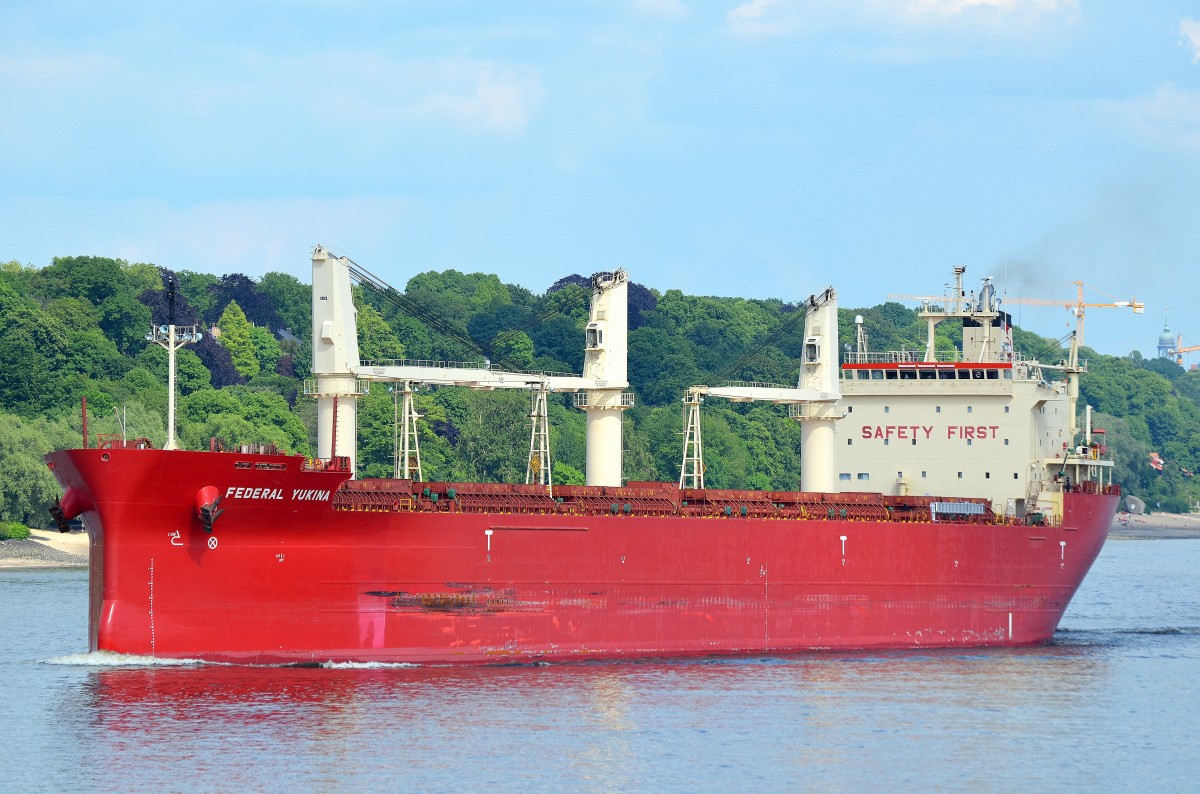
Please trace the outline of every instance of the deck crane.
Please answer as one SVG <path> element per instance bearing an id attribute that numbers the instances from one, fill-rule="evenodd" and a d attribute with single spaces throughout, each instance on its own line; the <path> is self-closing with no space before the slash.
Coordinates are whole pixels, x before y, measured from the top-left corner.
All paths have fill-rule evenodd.
<path id="1" fill-rule="evenodd" d="M 403 436 L 394 441 L 398 477 L 421 476 L 415 423 L 418 418 L 411 396 L 416 384 L 463 386 L 474 390 L 519 389 L 530 390 L 533 425 L 527 481 L 550 486 L 550 474 L 546 420 L 546 393 L 552 391 L 574 392 L 574 404 L 586 413 L 586 480 L 588 485 L 622 486 L 622 412 L 634 404 L 627 381 L 627 273 L 623 270 L 593 274 L 591 317 L 585 329 L 584 373 L 580 375 L 511 371 L 493 368 L 489 363 L 414 361 L 364 362 L 360 360 L 351 279 L 388 287 L 347 257 L 334 256 L 320 244 L 313 251 L 313 377 L 305 382 L 305 393 L 317 397 L 318 459 L 346 458 L 352 472 L 356 455 L 357 398 L 365 394 L 371 381 L 393 382 L 398 426 L 403 396 Z"/>

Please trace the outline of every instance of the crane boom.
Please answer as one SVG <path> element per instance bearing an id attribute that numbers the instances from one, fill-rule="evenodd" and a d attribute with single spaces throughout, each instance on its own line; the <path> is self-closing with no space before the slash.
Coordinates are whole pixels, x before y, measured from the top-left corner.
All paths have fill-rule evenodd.
<path id="1" fill-rule="evenodd" d="M 1168 356 L 1175 356 L 1177 365 L 1183 366 L 1183 354 L 1200 350 L 1200 345 L 1195 345 L 1183 346 L 1182 334 L 1178 334 L 1176 340 L 1175 348 L 1166 351 Z"/>
<path id="2" fill-rule="evenodd" d="M 1084 343 L 1084 321 L 1087 308 L 1129 308 L 1136 314 L 1144 313 L 1144 304 L 1133 298 L 1127 301 L 1119 300 L 1108 302 L 1089 302 L 1084 300 L 1083 290 L 1086 285 L 1081 281 L 1075 281 L 1071 283 L 1077 287 L 1077 296 L 1075 301 L 1064 301 L 1034 298 L 1015 298 L 1007 297 L 1003 299 L 1005 303 L 1025 305 L 1051 305 L 1062 306 L 1071 310 L 1077 321 L 1076 344 L 1081 347 Z"/>

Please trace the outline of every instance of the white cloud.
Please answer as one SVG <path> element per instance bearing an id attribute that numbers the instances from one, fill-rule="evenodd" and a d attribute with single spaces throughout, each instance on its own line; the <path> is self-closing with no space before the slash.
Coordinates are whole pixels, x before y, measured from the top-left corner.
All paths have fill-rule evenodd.
<path id="1" fill-rule="evenodd" d="M 1039 14 L 1058 13 L 1065 9 L 1074 10 L 1078 5 L 1077 0 L 910 0 L 904 8 L 904 12 L 915 17 L 930 15 L 935 16 L 953 16 L 980 10 L 990 10 L 999 13 L 1024 13 Z"/>
<path id="2" fill-rule="evenodd" d="M 469 66 L 467 79 L 450 80 L 441 92 L 412 101 L 405 110 L 418 118 L 441 119 L 506 135 L 516 135 L 523 132 L 544 96 L 536 71 L 487 64 Z"/>
<path id="3" fill-rule="evenodd" d="M 384 55 L 330 52 L 303 59 L 272 57 L 261 53 L 202 48 L 183 53 L 170 65 L 91 55 L 60 57 L 0 57 L 0 93 L 20 99 L 28 114 L 44 121 L 56 117 L 113 119 L 119 112 L 128 124 L 149 116 L 152 124 L 162 119 L 211 120 L 264 118 L 267 126 L 303 117 L 309 124 L 339 113 L 339 124 L 356 121 L 396 125 L 417 122 L 456 126 L 472 131 L 508 136 L 522 134 L 545 98 L 538 69 L 524 65 L 459 57 L 419 60 L 396 60 Z M 221 65 L 199 69 L 204 62 Z"/>
<path id="4" fill-rule="evenodd" d="M 1113 105 L 1119 115 L 1123 115 L 1142 136 L 1156 143 L 1190 151 L 1200 151 L 1200 91 L 1182 89 L 1169 83 L 1162 86 L 1151 95 Z"/>
<path id="5" fill-rule="evenodd" d="M 751 38 L 785 35 L 794 31 L 798 25 L 798 15 L 793 15 L 787 5 L 778 0 L 750 0 L 729 11 L 727 15 L 727 23 L 731 31 L 736 35 Z"/>
<path id="6" fill-rule="evenodd" d="M 687 9 L 680 0 L 632 0 L 632 6 L 634 13 L 640 16 L 674 19 L 681 18 L 687 15 Z"/>
<path id="7" fill-rule="evenodd" d="M 790 35 L 799 31 L 849 25 L 895 32 L 914 29 L 943 28 L 986 32 L 991 34 L 1022 35 L 1051 24 L 1074 20 L 1078 16 L 1079 0 L 910 0 L 903 2 L 896 0 L 749 0 L 727 12 L 727 25 L 734 35 L 750 38 Z"/>
<path id="8" fill-rule="evenodd" d="M 1200 63 L 1200 20 L 1184 17 L 1180 23 L 1180 27 L 1181 39 L 1184 39 L 1193 51 L 1192 63 Z"/>

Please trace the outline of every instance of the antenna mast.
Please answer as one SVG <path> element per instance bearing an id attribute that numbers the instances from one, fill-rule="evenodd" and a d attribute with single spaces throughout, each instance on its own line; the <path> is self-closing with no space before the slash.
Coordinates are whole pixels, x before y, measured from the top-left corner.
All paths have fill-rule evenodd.
<path id="1" fill-rule="evenodd" d="M 189 343 L 198 342 L 203 336 L 196 331 L 196 326 L 178 327 L 174 324 L 175 304 L 175 273 L 168 273 L 167 289 L 168 299 L 168 325 L 151 326 L 151 332 L 145 338 L 165 348 L 168 353 L 168 406 L 167 439 L 164 449 L 173 450 L 177 448 L 175 436 L 176 370 L 176 350 Z"/>

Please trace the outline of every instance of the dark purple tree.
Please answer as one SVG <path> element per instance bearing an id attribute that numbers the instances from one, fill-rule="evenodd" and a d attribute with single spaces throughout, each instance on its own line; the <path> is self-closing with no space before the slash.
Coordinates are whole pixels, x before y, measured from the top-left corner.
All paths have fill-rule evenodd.
<path id="1" fill-rule="evenodd" d="M 297 377 L 295 369 L 294 360 L 291 355 L 285 354 L 276 362 L 275 372 L 280 375 L 291 378 Z"/>
<path id="2" fill-rule="evenodd" d="M 139 302 L 151 309 L 151 322 L 156 325 L 169 324 L 169 302 L 168 289 L 158 290 L 145 290 L 138 297 Z M 174 324 L 179 325 L 201 325 L 200 318 L 180 291 L 176 287 L 174 311 Z"/>
<path id="3" fill-rule="evenodd" d="M 247 319 L 256 325 L 276 331 L 285 325 L 279 316 L 270 297 L 259 290 L 257 284 L 251 279 L 241 274 L 228 274 L 221 277 L 218 283 L 209 286 L 209 291 L 214 300 L 211 316 L 205 318 L 210 324 L 216 322 L 231 301 L 236 301 L 246 315 Z"/>
<path id="4" fill-rule="evenodd" d="M 192 348 L 211 373 L 211 381 L 214 388 L 220 388 L 231 385 L 241 384 L 245 382 L 234 366 L 229 350 L 216 341 L 211 335 L 206 333 L 200 342 L 195 344 Z"/>
<path id="5" fill-rule="evenodd" d="M 630 282 L 628 290 L 628 326 L 631 331 L 644 325 L 646 321 L 643 313 L 654 310 L 657 305 L 657 299 L 653 292 L 641 284 Z"/>

